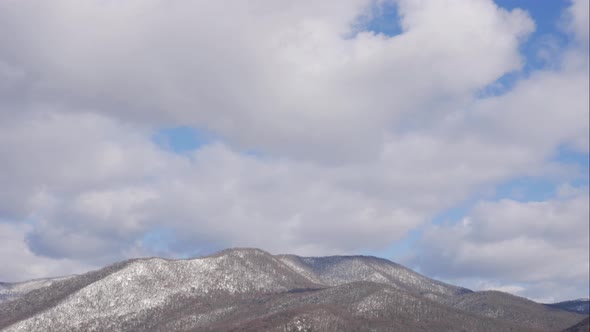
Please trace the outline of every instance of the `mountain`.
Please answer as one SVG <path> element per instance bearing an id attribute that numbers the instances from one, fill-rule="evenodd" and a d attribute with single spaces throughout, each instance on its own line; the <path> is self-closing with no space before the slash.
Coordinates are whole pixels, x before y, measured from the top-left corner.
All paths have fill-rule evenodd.
<path id="1" fill-rule="evenodd" d="M 517 323 L 538 329 L 547 329 L 555 331 L 563 328 L 563 322 L 569 319 L 571 316 L 568 312 L 561 310 L 552 308 L 548 308 L 542 304 L 537 303 L 524 298 L 497 291 L 480 291 L 462 295 L 454 298 L 449 304 L 455 308 L 468 312 L 492 318 L 496 318 Z"/>
<path id="2" fill-rule="evenodd" d="M 586 318 L 574 325 L 564 330 L 563 332 L 585 332 L 590 331 L 590 317 L 586 317 Z"/>
<path id="3" fill-rule="evenodd" d="M 9 298 L 0 304 L 0 330 L 5 331 L 283 331 L 550 331 L 563 330 L 580 322 L 586 316 L 550 307 L 500 292 L 475 292 L 428 278 L 402 266 L 381 258 L 362 256 L 302 257 L 290 255 L 273 255 L 257 249 L 228 249 L 210 256 L 186 260 L 170 260 L 158 258 L 136 259 L 119 263 L 86 274 L 59 279 L 49 279 L 32 285 L 25 291 L 12 292 Z M 15 284 L 3 284 L 6 288 L 15 289 Z"/>
<path id="4" fill-rule="evenodd" d="M 291 255 L 279 255 L 279 259 L 294 270 L 319 284 L 331 286 L 335 286 L 356 281 L 370 281 L 382 284 L 387 284 L 395 288 L 417 293 L 422 296 L 438 301 L 471 292 L 467 289 L 443 283 L 423 276 L 407 268 L 384 259 L 374 257 L 362 256 L 303 257 Z"/>
<path id="5" fill-rule="evenodd" d="M 578 299 L 576 300 L 565 301 L 561 302 L 548 304 L 545 305 L 547 306 L 564 310 L 577 313 L 588 315 L 590 314 L 590 299 Z"/>
<path id="6" fill-rule="evenodd" d="M 69 278 L 70 277 L 60 277 L 56 278 L 37 279 L 23 282 L 12 283 L 0 282 L 0 303 L 6 301 L 23 296 L 25 294 L 33 290 L 46 287 L 57 281 L 62 280 Z"/>

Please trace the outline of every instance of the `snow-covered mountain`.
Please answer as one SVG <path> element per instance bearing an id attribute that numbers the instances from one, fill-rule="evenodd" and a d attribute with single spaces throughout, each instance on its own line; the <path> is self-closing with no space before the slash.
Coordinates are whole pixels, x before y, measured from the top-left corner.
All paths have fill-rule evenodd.
<path id="1" fill-rule="evenodd" d="M 343 256 L 321 257 L 300 257 L 291 255 L 278 256 L 281 261 L 299 273 L 311 280 L 322 285 L 335 286 L 356 281 L 369 281 L 389 285 L 395 288 L 416 293 L 429 298 L 440 301 L 458 295 L 471 292 L 467 289 L 447 284 L 428 278 L 400 265 L 384 259 L 367 256 Z"/>
<path id="2" fill-rule="evenodd" d="M 548 307 L 501 292 L 475 292 L 428 278 L 402 266 L 380 258 L 361 256 L 303 257 L 289 255 L 273 255 L 257 249 L 229 249 L 207 257 L 184 260 L 168 260 L 159 258 L 139 259 L 118 263 L 97 271 L 61 279 L 48 279 L 17 284 L 0 284 L 0 294 L 9 294 L 0 305 L 0 330 L 5 331 L 193 331 L 260 330 L 283 331 L 346 331 L 350 330 L 411 331 L 553 331 L 566 328 L 582 320 L 585 316 Z"/>
<path id="3" fill-rule="evenodd" d="M 0 303 L 6 301 L 16 298 L 20 297 L 25 294 L 33 290 L 46 287 L 57 281 L 65 280 L 73 276 L 67 276 L 65 277 L 61 277 L 40 279 L 36 279 L 22 282 L 10 283 L 4 282 L 0 282 Z"/>

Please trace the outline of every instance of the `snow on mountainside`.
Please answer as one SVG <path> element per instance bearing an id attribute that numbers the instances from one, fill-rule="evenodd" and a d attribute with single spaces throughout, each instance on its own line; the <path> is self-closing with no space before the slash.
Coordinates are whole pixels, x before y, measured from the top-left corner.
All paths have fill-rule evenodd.
<path id="1" fill-rule="evenodd" d="M 263 292 L 284 292 L 294 288 L 305 288 L 314 285 L 305 279 L 294 273 L 269 254 L 259 250 L 228 250 L 214 256 L 189 260 L 167 260 L 159 258 L 141 259 L 132 262 L 122 269 L 78 291 L 74 296 L 70 296 L 56 306 L 38 316 L 20 322 L 7 330 L 22 331 L 30 331 L 42 326 L 44 321 L 50 320 L 60 327 L 77 329 L 86 321 L 95 321 L 99 324 L 100 319 L 132 315 L 156 307 L 165 305 L 168 300 L 176 295 L 187 294 L 204 297 L 213 294 L 232 295 L 238 293 Z"/>
<path id="2" fill-rule="evenodd" d="M 28 281 L 11 283 L 0 282 L 0 302 L 7 301 L 12 299 L 17 298 L 33 290 L 49 286 L 55 282 L 62 280 L 65 280 L 73 276 L 65 276 L 63 277 L 50 278 L 42 279 L 36 279 Z"/>
<path id="3" fill-rule="evenodd" d="M 418 293 L 423 296 L 437 300 L 441 300 L 450 296 L 472 292 L 467 289 L 450 285 L 428 278 L 402 266 L 387 260 L 374 257 L 358 256 L 305 257 L 289 255 L 280 256 L 281 261 L 316 282 L 327 285 L 333 286 L 356 281 L 369 281 L 388 284 L 393 287 Z"/>
<path id="4" fill-rule="evenodd" d="M 281 331 L 305 328 L 328 331 L 345 329 L 412 330 L 543 331 L 565 328 L 579 322 L 584 316 L 550 308 L 501 293 L 496 297 L 432 280 L 402 266 L 383 259 L 361 256 L 303 257 L 288 255 L 273 255 L 257 249 L 228 249 L 207 257 L 184 260 L 169 260 L 158 258 L 139 259 L 118 263 L 100 270 L 69 278 L 23 283 L 10 289 L 21 289 L 17 295 L 0 304 L 0 328 L 4 331 L 117 331 L 149 330 L 158 331 L 215 330 L 272 330 Z"/>

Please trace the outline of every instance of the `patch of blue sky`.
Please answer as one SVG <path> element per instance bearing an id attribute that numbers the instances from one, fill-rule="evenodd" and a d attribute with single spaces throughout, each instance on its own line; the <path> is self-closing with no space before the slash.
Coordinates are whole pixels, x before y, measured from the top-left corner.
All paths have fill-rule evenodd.
<path id="1" fill-rule="evenodd" d="M 397 4 L 391 1 L 378 1 L 374 0 L 366 13 L 358 17 L 352 28 L 353 32 L 353 36 L 360 32 L 371 32 L 377 34 L 381 34 L 390 37 L 400 34 L 402 31 L 400 24 L 397 8 Z"/>
<path id="2" fill-rule="evenodd" d="M 179 154 L 186 154 L 197 150 L 209 144 L 222 141 L 222 138 L 208 131 L 186 126 L 160 128 L 152 136 L 152 140 L 156 145 L 162 149 Z M 246 156 L 254 157 L 259 159 L 263 159 L 269 156 L 262 150 L 254 148 L 239 149 L 240 153 Z"/>
<path id="3" fill-rule="evenodd" d="M 509 91 L 514 88 L 517 83 L 524 78 L 523 72 L 518 71 L 514 71 L 505 74 L 496 80 L 492 83 L 486 86 L 477 92 L 477 98 L 483 98 L 492 97 L 501 95 Z"/>
<path id="4" fill-rule="evenodd" d="M 532 72 L 551 68 L 555 66 L 555 60 L 559 57 L 558 50 L 563 50 L 572 39 L 561 27 L 563 20 L 563 14 L 565 9 L 570 5 L 569 1 L 535 1 L 513 0 L 494 0 L 498 6 L 510 11 L 517 8 L 527 11 L 535 24 L 535 31 L 524 41 L 520 47 L 520 51 L 524 59 L 522 69 L 517 71 L 511 72 L 504 75 L 491 84 L 482 89 L 478 94 L 479 97 L 488 97 L 500 95 L 510 90 L 516 85 L 518 81 L 529 76 Z"/>
<path id="5" fill-rule="evenodd" d="M 170 253 L 171 249 L 170 246 L 176 239 L 175 230 L 165 227 L 157 227 L 145 233 L 142 239 L 142 245 L 148 250 L 157 254 L 165 254 Z"/>
<path id="6" fill-rule="evenodd" d="M 573 164 L 577 165 L 586 169 L 590 169 L 590 154 L 583 152 L 577 151 L 565 145 L 561 145 L 557 150 L 555 154 L 552 159 L 553 160 L 562 163 L 569 164 Z"/>
<path id="7" fill-rule="evenodd" d="M 495 200 L 508 199 L 522 202 L 531 201 L 544 201 L 555 197 L 559 188 L 560 182 L 550 178 L 544 177 L 521 177 L 496 185 L 494 197 Z"/>
<path id="8" fill-rule="evenodd" d="M 573 166 L 577 171 L 574 178 L 570 182 L 569 184 L 574 187 L 588 187 L 590 184 L 590 155 L 589 153 L 577 151 L 565 145 L 559 147 L 551 160 L 559 163 Z"/>
<path id="9" fill-rule="evenodd" d="M 448 209 L 431 219 L 433 224 L 445 224 L 458 222 L 467 216 L 480 199 L 495 200 L 508 199 L 521 202 L 536 201 L 543 201 L 552 199 L 558 196 L 560 186 L 564 184 L 563 179 L 554 177 L 542 176 L 524 176 L 505 181 L 495 186 L 492 195 L 484 192 L 475 193 L 468 199 L 452 208 Z M 587 153 L 579 152 L 571 149 L 566 146 L 561 146 L 551 158 L 549 161 L 570 165 L 579 171 L 566 183 L 571 186 L 576 188 L 589 187 L 590 160 L 590 155 Z"/>
<path id="10" fill-rule="evenodd" d="M 402 31 L 400 23 L 396 4 L 391 2 L 384 2 L 378 5 L 375 2 L 371 8 L 371 19 L 366 22 L 365 30 L 373 32 L 377 34 L 381 34 L 392 37 L 401 33 Z"/>
<path id="11" fill-rule="evenodd" d="M 571 2 L 566 0 L 539 1 L 533 0 L 493 0 L 500 7 L 510 11 L 519 8 L 527 11 L 535 22 L 536 26 L 536 33 L 541 34 L 555 33 L 556 25 L 562 17 L 564 10 L 570 6 Z"/>
<path id="12" fill-rule="evenodd" d="M 152 137 L 153 142 L 161 148 L 170 151 L 181 154 L 193 151 L 198 149 L 205 145 L 210 144 L 216 140 L 216 136 L 207 131 L 186 126 L 180 126 L 178 127 L 162 128 L 156 131 Z"/>
<path id="13" fill-rule="evenodd" d="M 443 225 L 452 224 L 463 220 L 480 200 L 484 199 L 484 195 L 476 193 L 467 199 L 460 203 L 450 208 L 449 208 L 433 217 L 431 223 L 437 225 Z"/>
<path id="14" fill-rule="evenodd" d="M 379 250 L 364 250 L 363 254 L 372 256 L 383 257 L 391 260 L 395 262 L 402 263 L 408 258 L 412 256 L 415 251 L 416 246 L 416 242 L 421 238 L 422 234 L 422 230 L 419 228 L 409 231 L 406 236 L 387 247 L 387 248 Z"/>
<path id="15" fill-rule="evenodd" d="M 533 69 L 543 64 L 543 59 L 538 58 L 537 54 L 539 47 L 544 46 L 548 38 L 561 48 L 572 39 L 561 27 L 563 20 L 564 11 L 570 6 L 570 1 L 561 0 L 547 1 L 513 0 L 495 0 L 496 4 L 504 9 L 511 10 L 518 8 L 525 10 L 533 20 L 535 24 L 535 30 L 522 46 L 521 50 L 528 60 L 524 69 Z"/>
<path id="16" fill-rule="evenodd" d="M 201 238 L 190 238 L 180 233 L 174 228 L 163 226 L 157 226 L 144 234 L 141 240 L 142 246 L 150 252 L 158 256 L 179 259 L 187 259 L 211 254 L 223 248 L 218 244 L 214 244 Z"/>

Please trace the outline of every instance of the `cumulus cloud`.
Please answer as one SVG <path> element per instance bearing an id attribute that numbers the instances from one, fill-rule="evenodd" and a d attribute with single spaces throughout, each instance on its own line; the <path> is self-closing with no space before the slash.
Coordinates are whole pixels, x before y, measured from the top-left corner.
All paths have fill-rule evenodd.
<path id="1" fill-rule="evenodd" d="M 256 246 L 270 251 L 320 255 L 382 249 L 432 220 L 438 214 L 499 183 L 521 176 L 551 177 L 565 182 L 578 175 L 551 158 L 563 146 L 588 154 L 588 51 L 577 44 L 584 39 L 584 1 L 576 1 L 565 14 L 567 31 L 579 39 L 550 60 L 556 63 L 521 78 L 509 91 L 495 96 L 481 93 L 506 75 L 521 70 L 525 60 L 519 50 L 536 26 L 525 10 L 504 10 L 490 1 L 395 1 L 400 34 L 389 36 L 367 30 L 366 22 L 386 2 L 357 0 L 319 3 L 315 1 L 173 2 L 156 0 L 119 2 L 61 0 L 50 3 L 32 0 L 0 2 L 0 218 L 16 249 L 47 270 L 12 269 L 0 277 L 21 274 L 21 279 L 76 270 L 79 262 L 98 265 L 129 257 L 158 254 L 177 256 L 231 246 Z M 506 265 L 518 267 L 522 259 L 506 254 L 513 249 L 535 262 L 536 252 L 553 258 L 570 255 L 559 264 L 574 264 L 566 278 L 582 278 L 580 249 L 587 239 L 567 236 L 575 227 L 584 227 L 579 220 L 562 223 L 545 215 L 585 208 L 575 189 L 568 199 L 526 204 L 508 201 L 482 203 L 471 215 L 472 224 L 436 228 L 444 236 L 424 248 L 429 257 L 438 257 L 431 249 L 451 242 L 453 266 L 425 271 L 455 278 L 469 264 L 482 270 L 482 278 L 500 276 L 531 283 L 525 291 L 560 279 L 555 264 L 505 275 Z M 153 136 L 159 129 L 178 125 L 202 128 L 215 135 L 212 143 L 179 155 L 155 144 Z M 170 236 L 163 249 L 153 245 L 157 236 Z M 483 281 L 487 285 L 520 291 L 513 285 Z M 500 227 L 491 218 L 520 221 Z M 244 153 L 248 148 L 263 152 L 259 155 Z M 476 263 L 481 256 L 488 260 L 488 266 Z M 566 237 L 570 246 L 556 244 Z M 512 236 L 527 231 L 530 237 Z"/>
<path id="2" fill-rule="evenodd" d="M 583 46 L 588 47 L 589 32 L 590 26 L 590 13 L 590 5 L 588 1 L 578 0 L 573 0 L 571 5 L 565 14 L 566 18 L 564 23 L 567 29 L 568 29 L 574 33 L 579 42 L 581 42 Z"/>
<path id="3" fill-rule="evenodd" d="M 262 1 L 231 4 L 232 11 L 225 2 L 202 2 L 175 4 L 164 1 L 130 2 L 123 4 L 106 4 L 101 1 L 79 2 L 64 0 L 54 3 L 31 1 L 21 5 L 10 2 L 2 4 L 1 58 L 11 72 L 22 73 L 22 99 L 38 98 L 69 103 L 76 109 L 89 106 L 120 118 L 156 123 L 180 123 L 204 126 L 239 145 L 314 159 L 356 159 L 378 154 L 382 136 L 401 121 L 404 115 L 417 116 L 417 110 L 429 111 L 455 99 L 467 97 L 476 90 L 522 65 L 518 42 L 534 29 L 534 24 L 524 11 L 507 12 L 488 1 L 457 1 L 399 2 L 399 13 L 404 33 L 393 37 L 362 31 L 350 37 L 357 20 L 372 3 L 368 1 L 339 1 L 337 6 L 308 1 L 295 3 Z M 34 19 L 35 29 L 27 23 Z"/>
<path id="4" fill-rule="evenodd" d="M 528 174 L 536 168 L 525 151 L 518 148 L 494 147 L 484 142 L 467 142 L 412 134 L 390 141 L 377 159 L 369 163 L 357 163 L 335 166 L 283 158 L 259 157 L 242 153 L 223 143 L 213 143 L 184 156 L 161 150 L 150 139 L 149 131 L 131 126 L 123 126 L 106 117 L 79 113 L 54 114 L 12 122 L 0 142 L 0 149 L 13 170 L 4 174 L 4 195 L 21 205 L 7 202 L 3 213 L 24 219 L 31 218 L 38 222 L 28 237 L 32 250 L 46 256 L 91 259 L 102 262 L 133 248 L 142 236 L 160 225 L 172 228 L 186 240 L 182 248 L 199 245 L 199 241 L 225 246 L 240 245 L 259 246 L 272 251 L 289 251 L 304 254 L 320 254 L 350 252 L 363 248 L 378 249 L 386 246 L 440 211 L 467 197 L 474 188 L 506 179 L 517 174 Z M 462 168 L 456 169 L 457 158 L 462 158 Z M 14 142 L 22 139 L 23 144 L 17 147 Z M 430 166 L 435 162 L 439 165 L 435 170 Z"/>
<path id="5" fill-rule="evenodd" d="M 52 198 L 47 192 L 58 192 L 64 195 L 76 193 L 89 187 L 115 183 L 122 185 L 141 181 L 146 175 L 162 166 L 161 152 L 147 142 L 145 133 L 135 127 L 125 125 L 93 113 L 64 114 L 54 110 L 40 107 L 35 112 L 20 114 L 18 109 L 13 110 L 12 117 L 0 123 L 0 153 L 3 157 L 0 181 L 3 185 L 3 189 L 0 193 L 0 212 L 5 216 L 24 218 L 32 210 L 42 206 L 49 207 L 52 203 Z"/>
<path id="6" fill-rule="evenodd" d="M 588 191 L 577 193 L 573 196 L 538 202 L 534 201 L 522 202 L 505 199 L 498 201 L 481 201 L 461 223 L 449 225 L 430 226 L 425 233 L 422 247 L 425 252 L 416 260 L 422 260 L 419 264 L 426 272 L 449 278 L 464 278 L 468 276 L 477 280 L 500 280 L 530 284 L 528 288 L 517 291 L 525 294 L 532 288 L 540 288 L 544 284 L 554 283 L 554 287 L 544 290 L 544 296 L 559 299 L 575 296 L 575 292 L 588 293 L 589 252 L 589 224 Z M 569 289 L 570 293 L 564 293 L 563 288 L 555 286 L 557 280 L 568 285 L 576 285 L 577 289 Z M 509 285 L 491 286 L 483 284 L 481 288 L 513 287 Z"/>

